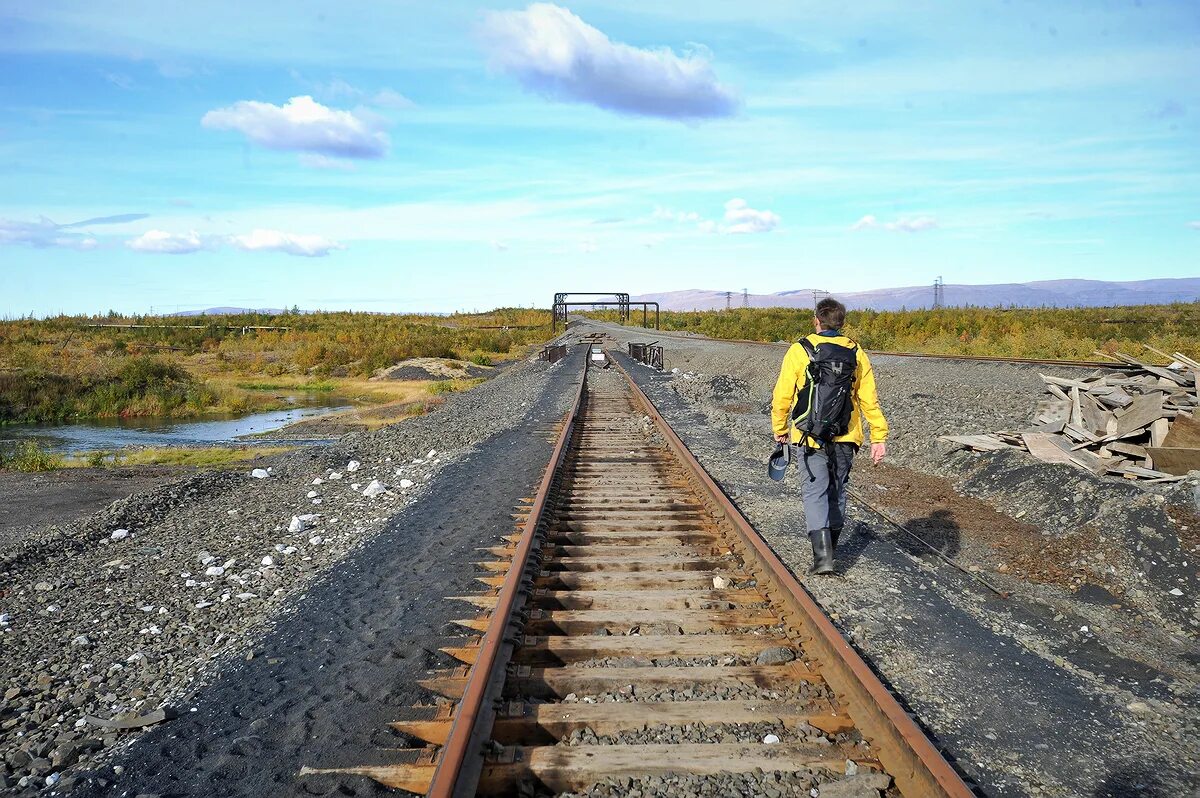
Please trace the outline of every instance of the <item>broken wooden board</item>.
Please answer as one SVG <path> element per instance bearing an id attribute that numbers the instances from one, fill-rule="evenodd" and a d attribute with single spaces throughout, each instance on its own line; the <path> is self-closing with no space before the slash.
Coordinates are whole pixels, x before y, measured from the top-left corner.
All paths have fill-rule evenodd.
<path id="1" fill-rule="evenodd" d="M 1130 433 L 1148 426 L 1163 416 L 1163 393 L 1156 392 L 1141 395 L 1136 397 L 1131 405 L 1120 415 L 1115 417 L 1115 427 L 1109 435 L 1121 437 Z"/>
<path id="2" fill-rule="evenodd" d="M 969 448 L 984 451 L 997 451 L 1011 447 L 994 436 L 988 435 L 948 435 L 939 436 L 939 440 L 954 443 Z"/>
<path id="3" fill-rule="evenodd" d="M 1200 447 L 1200 419 L 1181 415 L 1175 418 L 1166 437 L 1163 439 L 1162 446 L 1174 448 L 1183 448 Z"/>
<path id="4" fill-rule="evenodd" d="M 1200 448 L 1148 447 L 1147 451 L 1153 461 L 1155 471 L 1175 476 L 1183 476 L 1194 470 L 1200 470 Z"/>
<path id="5" fill-rule="evenodd" d="M 1072 451 L 1061 443 L 1062 439 L 1059 435 L 1047 433 L 1026 433 L 1021 436 L 1024 443 L 1030 454 L 1041 462 L 1064 464 L 1073 464 Z"/>

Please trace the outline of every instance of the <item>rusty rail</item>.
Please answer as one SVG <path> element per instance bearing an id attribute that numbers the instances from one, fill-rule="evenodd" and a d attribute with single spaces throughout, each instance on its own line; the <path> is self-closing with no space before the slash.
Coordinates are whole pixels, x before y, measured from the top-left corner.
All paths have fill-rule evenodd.
<path id="1" fill-rule="evenodd" d="M 427 794 L 431 798 L 448 798 L 473 795 L 483 763 L 483 746 L 490 732 L 494 709 L 515 642 L 509 635 L 515 612 L 524 600 L 522 582 L 537 538 L 536 531 L 542 519 L 556 474 L 567 452 L 587 391 L 587 367 L 586 362 L 572 407 L 566 416 L 519 540 L 512 564 L 506 575 L 487 629 L 480 644 L 479 656 L 469 672 L 467 686 L 445 743 Z"/>

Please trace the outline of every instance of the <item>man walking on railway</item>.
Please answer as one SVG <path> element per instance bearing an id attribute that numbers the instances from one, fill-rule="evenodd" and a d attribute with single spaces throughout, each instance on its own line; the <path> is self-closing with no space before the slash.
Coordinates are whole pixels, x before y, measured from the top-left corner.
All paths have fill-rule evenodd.
<path id="1" fill-rule="evenodd" d="M 872 461 L 877 464 L 885 458 L 888 426 L 880 406 L 872 367 L 864 350 L 840 332 L 846 317 L 845 305 L 828 297 L 817 304 L 813 321 L 815 332 L 792 345 L 785 356 L 773 394 L 772 421 L 775 440 L 798 451 L 803 464 L 802 494 L 805 519 L 813 551 L 813 565 L 808 574 L 829 574 L 834 572 L 834 552 L 844 525 L 847 483 L 855 454 L 864 442 L 863 420 L 870 425 Z"/>

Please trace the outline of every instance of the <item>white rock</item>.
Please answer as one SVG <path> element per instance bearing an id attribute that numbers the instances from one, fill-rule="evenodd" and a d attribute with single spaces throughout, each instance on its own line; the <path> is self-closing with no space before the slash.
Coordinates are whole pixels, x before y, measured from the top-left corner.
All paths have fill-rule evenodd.
<path id="1" fill-rule="evenodd" d="M 268 567 L 274 566 L 274 558 L 270 556 L 264 556 L 261 560 L 261 565 Z"/>
<path id="2" fill-rule="evenodd" d="M 319 545 L 324 542 L 322 536 L 314 536 L 309 539 L 309 543 L 313 545 Z"/>
<path id="3" fill-rule="evenodd" d="M 412 487 L 416 484 L 412 480 L 406 479 L 400 479 L 399 486 L 403 489 L 407 489 Z"/>
<path id="4" fill-rule="evenodd" d="M 1090 631 L 1088 625 L 1084 625 L 1080 627 L 1079 631 L 1083 633 L 1087 633 Z"/>
<path id="5" fill-rule="evenodd" d="M 111 540 L 115 541 L 124 539 L 129 536 L 130 532 L 126 529 L 117 529 L 112 532 L 110 536 Z"/>
<path id="6" fill-rule="evenodd" d="M 200 557 L 200 561 L 202 565 L 208 565 L 216 560 L 216 558 L 210 554 L 205 553 Z"/>
<path id="7" fill-rule="evenodd" d="M 1183 596 L 1184 594 L 1181 589 L 1176 587 L 1169 591 L 1170 594 L 1176 596 Z"/>
<path id="8" fill-rule="evenodd" d="M 236 594 L 236 598 L 240 600 L 245 601 L 250 599 L 257 598 L 257 594 L 248 592 Z"/>
<path id="9" fill-rule="evenodd" d="M 288 528 L 289 533 L 293 533 L 293 534 L 301 532 L 306 528 L 305 522 L 297 516 L 293 516 Z"/>
<path id="10" fill-rule="evenodd" d="M 0 626 L 6 627 L 9 626 L 12 620 L 12 616 L 8 613 L 0 613 Z"/>
<path id="11" fill-rule="evenodd" d="M 198 582 L 193 579 L 187 579 L 185 582 L 185 587 L 192 588 L 197 586 Z"/>
<path id="12" fill-rule="evenodd" d="M 716 589 L 724 589 L 728 587 L 730 583 L 729 579 L 719 576 L 714 576 L 712 580 L 713 586 Z"/>
<path id="13" fill-rule="evenodd" d="M 309 491 L 307 494 L 307 498 L 312 499 L 318 497 L 319 495 L 317 491 L 313 490 L 314 491 Z"/>
<path id="14" fill-rule="evenodd" d="M 437 450 L 430 450 L 427 456 L 427 458 L 432 458 L 437 454 Z"/>
<path id="15" fill-rule="evenodd" d="M 206 569 L 205 576 L 218 577 L 224 575 L 225 571 L 224 567 L 220 566 L 211 566 Z"/>
<path id="16" fill-rule="evenodd" d="M 85 635 L 81 634 L 73 638 L 71 642 L 72 645 L 81 646 L 86 646 L 90 644 L 90 639 Z"/>
<path id="17" fill-rule="evenodd" d="M 329 480 L 338 480 L 342 479 L 342 474 L 339 472 L 331 472 L 329 476 Z"/>
<path id="18" fill-rule="evenodd" d="M 770 734 L 765 735 L 762 741 L 765 744 L 776 744 L 780 742 L 780 738 L 776 735 L 772 733 L 768 733 Z"/>
<path id="19" fill-rule="evenodd" d="M 354 472 L 358 470 L 361 466 L 360 462 L 356 460 L 350 460 L 347 465 L 346 471 L 350 472 Z"/>
<path id="20" fill-rule="evenodd" d="M 205 601 L 201 601 L 194 605 L 196 609 L 205 609 L 209 607 L 214 606 L 213 602 Z"/>
<path id="21" fill-rule="evenodd" d="M 351 484 L 351 489 L 355 491 L 358 491 L 362 483 L 358 483 L 356 482 Z"/>
<path id="22" fill-rule="evenodd" d="M 256 468 L 252 470 L 251 475 L 253 478 L 262 479 L 268 478 L 270 475 L 267 470 L 260 468 Z"/>
<path id="23" fill-rule="evenodd" d="M 311 484 L 316 485 L 320 485 L 324 483 L 324 480 L 319 477 L 316 477 Z"/>
<path id="24" fill-rule="evenodd" d="M 75 722 L 74 727 L 77 729 L 85 727 L 89 723 L 85 718 L 80 718 Z"/>
<path id="25" fill-rule="evenodd" d="M 363 496 L 370 498 L 386 493 L 387 489 L 379 480 L 372 480 L 371 482 L 363 491 Z"/>
<path id="26" fill-rule="evenodd" d="M 312 500 L 312 505 L 317 506 L 321 504 L 323 500 L 320 498 L 316 498 Z"/>
<path id="27" fill-rule="evenodd" d="M 284 548 L 282 553 L 286 555 L 290 555 L 294 554 L 299 550 L 294 546 L 288 546 Z"/>

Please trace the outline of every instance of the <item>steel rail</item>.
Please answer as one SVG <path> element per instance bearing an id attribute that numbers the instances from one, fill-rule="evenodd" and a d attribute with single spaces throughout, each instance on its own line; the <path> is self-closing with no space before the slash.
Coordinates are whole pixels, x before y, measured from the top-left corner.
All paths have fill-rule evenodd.
<path id="1" fill-rule="evenodd" d="M 447 798 L 474 795 L 483 763 L 483 749 L 494 720 L 494 705 L 502 688 L 506 668 L 515 645 L 507 633 L 515 618 L 527 566 L 536 541 L 538 529 L 557 474 L 567 451 L 582 408 L 586 390 L 588 367 L 585 359 L 578 391 L 567 414 L 528 516 L 524 524 L 511 567 L 507 573 L 481 644 L 477 661 L 470 670 L 466 687 L 436 767 L 427 795 L 431 798 Z"/>
<path id="2" fill-rule="evenodd" d="M 614 359 L 645 412 L 654 420 L 665 441 L 693 477 L 697 485 L 742 538 L 742 552 L 751 571 L 767 578 L 759 580 L 770 597 L 793 609 L 797 622 L 791 630 L 804 641 L 806 654 L 821 664 L 821 676 L 847 705 L 850 716 L 875 749 L 879 759 L 903 795 L 917 797 L 971 798 L 973 792 L 852 646 L 843 637 L 810 594 L 710 476 L 622 365 Z"/>

